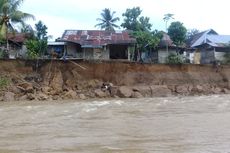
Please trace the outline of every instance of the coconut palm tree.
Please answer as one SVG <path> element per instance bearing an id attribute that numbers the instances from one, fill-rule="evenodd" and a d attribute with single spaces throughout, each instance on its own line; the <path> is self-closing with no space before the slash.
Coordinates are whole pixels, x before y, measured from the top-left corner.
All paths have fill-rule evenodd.
<path id="1" fill-rule="evenodd" d="M 13 25 L 17 23 L 24 24 L 24 22 L 25 20 L 30 18 L 34 19 L 34 16 L 30 14 L 22 12 L 23 11 L 18 10 L 20 6 L 23 1 L 24 0 L 0 0 L 0 36 L 1 38 L 6 40 L 7 42 L 7 50 L 8 48 L 8 33 L 14 31 L 14 29 Z"/>
<path id="2" fill-rule="evenodd" d="M 115 11 L 111 12 L 111 10 L 107 8 L 106 7 L 103 11 L 102 9 L 101 18 L 97 18 L 97 21 L 101 22 L 97 24 L 96 23 L 95 27 L 101 27 L 99 28 L 104 29 L 108 31 L 115 31 L 114 28 L 119 28 L 119 26 L 114 23 L 120 20 L 119 17 L 114 17 L 115 12 L 116 13 Z"/>
<path id="3" fill-rule="evenodd" d="M 167 24 L 169 20 L 174 19 L 174 17 L 173 19 L 174 14 L 168 13 L 169 14 L 165 14 L 163 20 L 165 21 L 166 25 L 166 33 L 168 30 Z"/>
<path id="4" fill-rule="evenodd" d="M 173 19 L 174 14 L 168 13 L 169 14 L 165 14 L 163 20 L 165 21 L 166 27 L 166 31 L 168 34 L 168 29 L 167 25 L 169 20 L 174 19 L 174 17 Z M 166 37 L 166 50 L 168 55 L 168 47 L 169 43 L 168 45 L 168 39 L 167 41 L 168 37 Z"/>

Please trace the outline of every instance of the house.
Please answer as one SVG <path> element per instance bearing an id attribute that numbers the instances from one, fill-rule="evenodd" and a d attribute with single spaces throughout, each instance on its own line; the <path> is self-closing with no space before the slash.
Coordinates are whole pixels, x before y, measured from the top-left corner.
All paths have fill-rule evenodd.
<path id="1" fill-rule="evenodd" d="M 113 32 L 100 30 L 65 30 L 65 31 L 61 38 L 57 39 L 55 43 L 50 43 L 48 52 L 52 52 L 52 50 L 58 53 L 59 55 L 57 56 L 62 56 L 67 58 L 82 59 L 101 59 L 105 60 L 112 59 L 122 59 L 129 60 L 130 58 L 130 54 L 134 49 L 134 45 L 136 42 L 136 40 L 130 36 L 128 31 L 117 31 Z"/>
<path id="2" fill-rule="evenodd" d="M 212 63 L 216 61 L 224 61 L 224 56 L 226 53 L 230 53 L 230 35 L 220 35 L 216 32 L 214 30 L 210 29 L 202 32 L 195 35 L 189 40 L 188 40 L 187 44 L 189 47 L 191 51 L 190 52 L 190 58 L 193 64 L 208 64 Z"/>
<path id="3" fill-rule="evenodd" d="M 8 47 L 9 58 L 13 58 L 13 59 L 17 57 L 25 55 L 26 51 L 26 49 L 25 42 L 29 36 L 26 35 L 28 34 L 22 33 L 9 33 L 8 36 L 9 49 Z M 6 46 L 5 46 L 1 48 L 6 48 Z"/>
<path id="4" fill-rule="evenodd" d="M 51 42 L 49 41 L 47 45 L 48 45 L 47 50 L 47 54 L 49 55 L 53 55 L 55 52 L 57 56 L 57 58 L 59 58 L 63 57 L 64 53 L 65 52 L 67 43 L 65 42 L 58 42 L 54 41 L 56 42 Z"/>
<path id="5" fill-rule="evenodd" d="M 163 35 L 158 46 L 158 63 L 166 63 L 166 62 L 168 55 L 173 54 L 179 54 L 179 52 L 182 48 L 181 47 L 177 47 L 173 42 L 170 37 L 167 33 L 163 32 Z"/>
<path id="6" fill-rule="evenodd" d="M 143 53 L 142 58 L 143 58 L 145 62 L 162 63 L 166 63 L 167 61 L 168 56 L 171 54 L 175 54 L 183 56 L 184 51 L 184 47 L 177 47 L 173 42 L 170 37 L 167 33 L 162 31 L 162 37 L 159 43 L 157 48 L 153 50 L 149 49 L 148 50 L 147 52 Z"/>

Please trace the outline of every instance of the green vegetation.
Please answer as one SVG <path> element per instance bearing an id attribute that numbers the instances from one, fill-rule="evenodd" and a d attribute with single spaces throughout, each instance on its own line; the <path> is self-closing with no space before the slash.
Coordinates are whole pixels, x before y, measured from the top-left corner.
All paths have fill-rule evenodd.
<path id="1" fill-rule="evenodd" d="M 0 59 L 7 58 L 9 57 L 7 56 L 9 56 L 7 51 L 5 50 L 1 50 L 0 48 Z"/>
<path id="2" fill-rule="evenodd" d="M 3 49 L 4 50 L 0 50 L 0 58 L 4 58 L 8 57 L 8 53 L 9 49 L 8 44 L 8 33 L 14 33 L 17 31 L 13 28 L 13 24 L 20 24 L 20 27 L 17 32 L 26 34 L 27 41 L 25 42 L 27 49 L 27 58 L 32 59 L 36 59 L 43 56 L 47 54 L 47 44 L 48 40 L 47 31 L 47 26 L 40 21 L 35 25 L 35 30 L 29 25 L 25 23 L 25 19 L 34 19 L 34 16 L 28 13 L 25 13 L 19 10 L 20 5 L 22 4 L 23 0 L 0 0 L 0 44 Z M 100 14 L 100 18 L 97 18 L 98 24 L 94 25 L 104 30 L 113 32 L 117 28 L 121 27 L 129 31 L 131 36 L 135 38 L 137 43 L 132 48 L 131 56 L 134 61 L 142 60 L 141 58 L 142 52 L 154 53 L 158 49 L 160 41 L 163 35 L 163 31 L 152 30 L 152 25 L 150 22 L 150 18 L 142 15 L 142 11 L 140 7 L 135 7 L 131 8 L 127 8 L 125 12 L 122 14 L 123 22 L 119 27 L 116 23 L 121 19 L 115 16 L 115 12 L 108 8 L 103 9 Z M 178 47 L 184 44 L 186 36 L 186 29 L 181 22 L 172 22 L 168 29 L 167 25 L 170 20 L 173 19 L 173 14 L 167 13 L 169 14 L 165 14 L 163 19 L 166 24 L 166 30 L 176 46 Z M 173 61 L 180 64 L 179 55 L 174 56 L 170 55 L 168 58 L 169 63 L 175 63 L 171 61 Z"/>
<path id="3" fill-rule="evenodd" d="M 162 36 L 161 32 L 156 31 L 158 30 L 151 31 L 152 24 L 149 23 L 150 18 L 142 16 L 141 15 L 142 10 L 138 7 L 135 7 L 131 9 L 127 9 L 125 13 L 122 14 L 123 18 L 124 16 L 124 22 L 120 25 L 127 30 L 131 30 L 132 32 L 132 34 L 131 35 L 136 38 L 137 44 L 134 52 L 132 53 L 136 55 L 137 56 L 132 55 L 131 57 L 134 57 L 134 61 L 139 60 L 137 59 L 142 60 L 141 57 L 138 58 L 137 55 L 141 56 L 141 53 L 146 51 L 149 50 L 154 50 L 158 45 Z"/>
<path id="4" fill-rule="evenodd" d="M 150 31 L 152 26 L 153 25 L 149 23 L 150 18 L 142 16 L 140 16 L 142 11 L 140 8 L 141 7 L 135 7 L 131 9 L 127 9 L 125 13 L 122 14 L 122 15 L 124 18 L 124 20 L 122 24 L 120 25 L 124 28 L 128 30 L 137 31 Z"/>
<path id="5" fill-rule="evenodd" d="M 168 29 L 168 34 L 172 40 L 175 45 L 178 46 L 183 45 L 184 41 L 185 43 L 187 30 L 183 25 L 183 23 L 176 21 L 178 22 L 172 22 Z"/>
<path id="6" fill-rule="evenodd" d="M 24 0 L 0 0 L 0 39 L 6 40 L 7 46 L 7 50 L 8 48 L 8 34 L 9 32 L 13 32 L 16 30 L 13 28 L 13 24 L 24 24 L 24 21 L 29 18 L 35 19 L 34 18 L 34 16 L 30 14 L 26 13 L 23 12 L 18 9 L 23 1 Z"/>
<path id="7" fill-rule="evenodd" d="M 31 39 L 26 42 L 26 46 L 28 51 L 27 50 L 27 55 L 29 59 L 37 59 L 39 57 L 43 56 L 47 51 L 47 44 L 48 38 L 47 33 L 47 29 L 46 25 L 44 25 L 40 20 L 36 25 L 35 23 L 36 31 L 34 31 L 35 35 Z"/>
<path id="8" fill-rule="evenodd" d="M 186 39 L 191 39 L 192 37 L 200 32 L 198 29 L 189 29 L 191 30 L 187 30 L 186 37 Z"/>
<path id="9" fill-rule="evenodd" d="M 116 13 L 115 11 L 111 12 L 111 10 L 107 8 L 106 7 L 103 11 L 102 9 L 101 18 L 97 18 L 97 21 L 101 22 L 95 25 L 95 26 L 105 30 L 108 31 L 115 31 L 114 27 L 115 28 L 119 28 L 119 26 L 114 23 L 120 20 L 118 17 L 114 17 L 115 12 Z"/>
<path id="10" fill-rule="evenodd" d="M 182 64 L 183 62 L 183 61 L 179 55 L 175 54 L 170 54 L 167 58 L 166 63 L 169 64 Z"/>
<path id="11" fill-rule="evenodd" d="M 1 77 L 0 75 L 0 90 L 6 88 L 10 83 L 10 81 L 5 77 Z"/>

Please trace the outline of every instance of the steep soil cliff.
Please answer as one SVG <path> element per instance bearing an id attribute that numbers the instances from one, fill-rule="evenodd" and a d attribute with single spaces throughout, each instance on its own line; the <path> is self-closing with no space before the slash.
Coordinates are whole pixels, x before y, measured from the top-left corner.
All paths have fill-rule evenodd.
<path id="1" fill-rule="evenodd" d="M 157 96 L 180 95 L 209 94 L 214 94 L 229 93 L 230 66 L 225 65 L 221 66 L 203 65 L 175 65 L 147 64 L 118 62 L 68 61 L 41 61 L 37 63 L 36 61 L 10 60 L 2 60 L 0 63 L 0 77 L 9 79 L 9 85 L 0 89 L 0 100 L 12 100 L 11 98 L 13 94 L 13 100 L 33 100 L 60 99 L 96 98 L 117 97 L 152 97 Z"/>

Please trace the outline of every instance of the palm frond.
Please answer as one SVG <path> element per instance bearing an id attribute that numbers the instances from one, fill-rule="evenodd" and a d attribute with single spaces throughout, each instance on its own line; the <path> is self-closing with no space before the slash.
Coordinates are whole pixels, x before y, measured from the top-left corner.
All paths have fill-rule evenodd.
<path id="1" fill-rule="evenodd" d="M 99 18 L 96 19 L 97 21 L 106 22 L 106 20 Z"/>
<path id="2" fill-rule="evenodd" d="M 113 23 L 119 21 L 119 18 L 117 17 L 114 18 L 114 14 L 117 12 L 113 11 L 113 13 L 110 9 L 106 8 L 104 9 L 103 9 L 100 15 L 101 15 L 101 18 L 97 18 L 96 20 L 100 22 L 101 23 L 99 23 L 94 26 L 99 27 L 102 29 L 109 30 L 114 30 L 114 26 L 116 28 L 120 27 Z"/>
<path id="3" fill-rule="evenodd" d="M 24 1 L 22 0 L 9 0 L 12 2 L 11 5 L 11 10 L 13 11 L 17 11 L 22 3 Z"/>
<path id="4" fill-rule="evenodd" d="M 111 19 L 110 23 L 111 21 L 112 23 L 115 22 L 120 21 L 120 18 L 118 17 Z"/>

